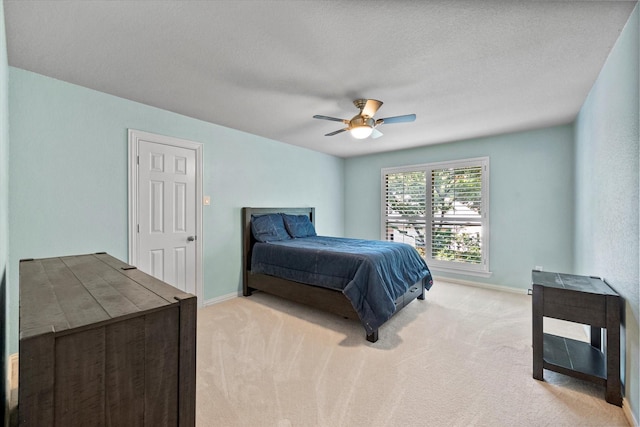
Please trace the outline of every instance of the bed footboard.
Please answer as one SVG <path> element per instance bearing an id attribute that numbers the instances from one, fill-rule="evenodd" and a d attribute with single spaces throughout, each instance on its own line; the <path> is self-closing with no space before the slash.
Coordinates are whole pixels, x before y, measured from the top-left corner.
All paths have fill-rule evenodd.
<path id="1" fill-rule="evenodd" d="M 359 316 L 347 298 L 339 291 L 306 284 L 287 280 L 272 276 L 261 274 L 255 274 L 249 273 L 247 279 L 247 283 L 245 296 L 249 296 L 253 290 L 258 290 L 325 311 L 330 312 L 349 319 L 359 319 Z"/>

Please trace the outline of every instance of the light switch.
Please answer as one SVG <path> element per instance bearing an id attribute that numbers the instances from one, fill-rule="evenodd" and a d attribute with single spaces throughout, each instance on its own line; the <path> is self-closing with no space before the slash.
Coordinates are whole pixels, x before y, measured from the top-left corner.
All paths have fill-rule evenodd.
<path id="1" fill-rule="evenodd" d="M 210 196 L 204 196 L 203 199 L 203 205 L 208 206 L 212 203 L 211 202 Z"/>

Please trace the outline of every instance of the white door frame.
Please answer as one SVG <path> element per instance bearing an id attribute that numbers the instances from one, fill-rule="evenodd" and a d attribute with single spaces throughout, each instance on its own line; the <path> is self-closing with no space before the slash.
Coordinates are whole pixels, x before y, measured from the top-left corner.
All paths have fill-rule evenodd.
<path id="1" fill-rule="evenodd" d="M 203 283 L 202 252 L 203 244 L 202 221 L 202 202 L 203 198 L 202 179 L 202 167 L 203 161 L 202 150 L 203 144 L 172 137 L 155 134 L 136 130 L 128 129 L 128 153 L 129 157 L 128 164 L 128 248 L 129 255 L 128 264 L 137 266 L 137 247 L 138 203 L 138 175 L 137 171 L 138 163 L 138 145 L 141 140 L 148 142 L 194 150 L 196 157 L 196 207 L 195 211 L 196 217 L 196 265 L 196 294 L 198 306 L 202 306 L 203 298 Z"/>

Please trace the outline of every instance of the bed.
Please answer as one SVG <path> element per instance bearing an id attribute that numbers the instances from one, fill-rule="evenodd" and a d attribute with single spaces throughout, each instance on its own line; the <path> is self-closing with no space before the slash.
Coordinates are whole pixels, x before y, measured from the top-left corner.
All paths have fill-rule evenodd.
<path id="1" fill-rule="evenodd" d="M 242 209 L 243 259 L 243 296 L 250 296 L 252 292 L 258 290 L 340 315 L 346 318 L 359 320 L 365 329 L 367 341 L 374 342 L 378 341 L 378 329 L 396 313 L 416 298 L 423 300 L 432 283 L 431 272 L 415 249 L 405 244 L 368 240 L 336 238 L 315 235 L 315 208 L 252 208 L 246 207 Z"/>

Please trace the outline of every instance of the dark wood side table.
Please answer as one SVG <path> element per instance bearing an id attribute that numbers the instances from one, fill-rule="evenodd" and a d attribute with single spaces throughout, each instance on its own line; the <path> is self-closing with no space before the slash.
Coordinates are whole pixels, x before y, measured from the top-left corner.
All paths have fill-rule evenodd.
<path id="1" fill-rule="evenodd" d="M 605 397 L 607 402 L 618 406 L 622 405 L 620 373 L 620 319 L 621 297 L 600 278 L 532 270 L 533 298 L 532 306 L 533 322 L 533 377 L 538 380 L 543 380 L 543 368 L 605 386 Z M 575 322 L 591 326 L 591 342 L 589 343 L 549 334 L 543 333 L 543 316 Z M 606 328 L 606 342 L 604 349 L 601 340 L 601 328 Z"/>

